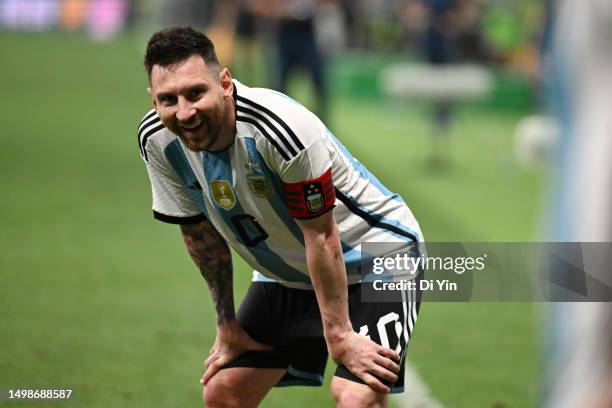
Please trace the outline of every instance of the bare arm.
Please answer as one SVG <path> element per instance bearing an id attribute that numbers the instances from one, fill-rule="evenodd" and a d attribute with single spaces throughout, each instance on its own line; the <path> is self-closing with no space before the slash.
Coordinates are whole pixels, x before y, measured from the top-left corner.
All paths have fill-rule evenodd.
<path id="1" fill-rule="evenodd" d="M 329 211 L 316 218 L 308 220 L 299 220 L 298 224 L 303 231 L 305 243 L 308 269 L 316 294 L 323 323 L 325 339 L 332 359 L 339 364 L 343 364 L 377 392 L 389 392 L 389 388 L 379 380 L 396 381 L 399 367 L 393 360 L 399 361 L 399 354 L 392 350 L 384 348 L 364 336 L 360 336 L 352 329 L 348 309 L 348 290 L 345 266 L 340 241 L 338 227 L 333 217 L 333 211 Z"/>
<path id="2" fill-rule="evenodd" d="M 181 225 L 181 230 L 186 247 L 208 285 L 215 308 L 217 317 L 217 334 L 215 342 L 204 364 L 206 371 L 200 380 L 202 384 L 206 384 L 222 367 L 236 358 L 247 350 L 267 350 L 271 348 L 255 341 L 241 328 L 236 320 L 233 295 L 233 270 L 230 250 L 224 238 L 219 234 L 211 223 L 207 220 L 196 224 Z"/>
<path id="3" fill-rule="evenodd" d="M 229 321 L 235 320 L 235 314 L 233 294 L 233 273 L 231 253 L 227 244 L 208 220 L 195 224 L 181 225 L 181 230 L 185 244 L 189 253 L 208 285 L 215 308 L 217 317 L 217 325 L 222 325 Z"/>
<path id="4" fill-rule="evenodd" d="M 333 212 L 329 211 L 321 216 L 310 220 L 297 221 L 303 232 L 306 245 L 306 255 L 308 268 L 320 308 L 326 339 L 332 340 L 339 339 L 352 331 L 348 310 L 348 297 L 346 272 L 339 237 L 338 228 L 333 218 Z"/>

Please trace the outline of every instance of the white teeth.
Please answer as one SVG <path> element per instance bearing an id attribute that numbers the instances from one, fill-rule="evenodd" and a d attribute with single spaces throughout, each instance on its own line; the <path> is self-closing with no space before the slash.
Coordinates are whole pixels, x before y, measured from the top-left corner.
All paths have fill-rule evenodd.
<path id="1" fill-rule="evenodd" d="M 193 129 L 197 127 L 202 123 L 200 122 L 196 122 L 196 123 L 188 125 L 182 125 L 183 128 L 188 129 Z"/>

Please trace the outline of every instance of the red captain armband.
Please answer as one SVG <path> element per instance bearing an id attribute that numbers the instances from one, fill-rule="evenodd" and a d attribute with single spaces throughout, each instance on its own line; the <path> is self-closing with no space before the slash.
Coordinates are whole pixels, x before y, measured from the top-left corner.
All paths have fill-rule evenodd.
<path id="1" fill-rule="evenodd" d="M 333 208 L 336 196 L 332 178 L 331 168 L 318 178 L 296 183 L 287 183 L 283 182 L 283 186 L 285 194 L 286 203 L 288 207 L 289 213 L 292 217 L 300 219 L 314 218 L 332 208 Z"/>

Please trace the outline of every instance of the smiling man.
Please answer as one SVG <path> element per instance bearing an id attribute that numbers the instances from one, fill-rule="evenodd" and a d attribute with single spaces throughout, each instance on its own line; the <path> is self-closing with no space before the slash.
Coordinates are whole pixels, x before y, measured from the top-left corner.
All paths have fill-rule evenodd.
<path id="1" fill-rule="evenodd" d="M 415 243 L 422 240 L 418 224 L 402 199 L 389 191 L 356 160 L 315 115 L 285 95 L 264 88 L 250 88 L 232 79 L 229 69 L 220 67 L 211 40 L 191 28 L 170 28 L 154 34 L 148 43 L 145 62 L 154 109 L 144 116 L 138 131 L 140 150 L 151 180 L 154 218 L 180 226 L 186 246 L 208 285 L 217 313 L 216 340 L 205 363 L 203 398 L 207 406 L 255 407 L 273 386 L 294 385 L 321 385 L 328 352 L 338 366 L 330 388 L 338 406 L 387 406 L 387 393 L 402 391 L 405 355 L 416 321 L 419 304 L 408 292 L 402 302 L 366 303 L 361 300 L 360 276 L 361 244 L 365 242 Z M 254 268 L 252 284 L 236 316 L 234 309 L 232 264 L 229 245 Z"/>

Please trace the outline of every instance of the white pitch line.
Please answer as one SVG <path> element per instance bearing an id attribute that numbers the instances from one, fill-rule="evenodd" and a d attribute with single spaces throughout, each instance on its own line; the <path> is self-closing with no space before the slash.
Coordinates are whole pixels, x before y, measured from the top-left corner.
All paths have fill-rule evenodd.
<path id="1" fill-rule="evenodd" d="M 393 394 L 391 397 L 396 405 L 401 408 L 444 408 L 443 405 L 432 397 L 428 388 L 416 370 L 406 361 L 405 366 L 405 389 L 403 393 L 397 394 Z"/>

